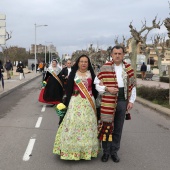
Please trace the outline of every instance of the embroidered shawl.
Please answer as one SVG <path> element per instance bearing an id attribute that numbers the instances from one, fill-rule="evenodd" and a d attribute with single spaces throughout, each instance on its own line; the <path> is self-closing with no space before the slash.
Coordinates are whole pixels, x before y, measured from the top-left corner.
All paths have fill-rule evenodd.
<path id="1" fill-rule="evenodd" d="M 51 73 L 54 72 L 57 76 L 61 71 L 61 70 L 58 66 L 54 69 L 52 66 L 48 68 L 47 71 Z"/>
<path id="2" fill-rule="evenodd" d="M 114 118 L 116 108 L 117 104 L 117 100 L 118 94 L 110 94 L 109 92 L 105 92 L 102 97 L 101 104 L 101 120 L 104 122 L 112 122 Z M 118 88 L 118 84 L 116 74 L 114 67 L 114 63 L 112 60 L 111 62 L 105 63 L 101 68 L 101 70 L 97 77 L 102 82 L 104 86 Z M 127 62 L 122 62 L 123 67 L 122 76 L 124 82 L 124 86 L 125 98 L 127 101 L 130 98 L 132 89 L 136 84 L 134 74 L 134 72 L 130 64 L 125 63 Z M 127 88 L 128 90 L 128 97 L 127 94 Z"/>

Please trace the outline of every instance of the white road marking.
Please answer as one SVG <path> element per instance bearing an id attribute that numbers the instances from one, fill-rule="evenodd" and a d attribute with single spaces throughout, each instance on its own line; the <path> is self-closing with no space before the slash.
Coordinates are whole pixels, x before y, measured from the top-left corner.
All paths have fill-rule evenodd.
<path id="1" fill-rule="evenodd" d="M 45 112 L 46 106 L 47 105 L 43 105 L 41 112 Z"/>
<path id="2" fill-rule="evenodd" d="M 42 117 L 39 117 L 35 126 L 35 128 L 39 128 L 41 124 L 42 120 Z"/>
<path id="3" fill-rule="evenodd" d="M 28 144 L 27 148 L 23 157 L 23 161 L 28 161 L 32 155 L 31 155 L 34 145 L 34 144 L 36 140 L 37 139 L 30 139 L 29 143 Z"/>

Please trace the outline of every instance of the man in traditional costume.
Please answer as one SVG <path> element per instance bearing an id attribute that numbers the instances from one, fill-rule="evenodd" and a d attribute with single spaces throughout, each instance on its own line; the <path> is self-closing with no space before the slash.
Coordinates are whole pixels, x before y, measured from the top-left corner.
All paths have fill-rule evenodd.
<path id="1" fill-rule="evenodd" d="M 134 72 L 130 64 L 123 61 L 124 53 L 124 48 L 120 46 L 114 46 L 111 51 L 112 61 L 106 63 L 102 66 L 100 71 L 94 82 L 96 84 L 96 88 L 99 93 L 102 94 L 101 105 L 101 122 L 99 128 L 99 133 L 98 137 L 102 142 L 103 151 L 102 162 L 107 162 L 110 154 L 113 162 L 119 162 L 120 160 L 117 154 L 120 147 L 121 136 L 125 117 L 125 113 L 133 107 L 133 104 L 136 98 L 136 92 Z M 125 118 L 130 120 L 130 117 Z M 128 113 L 127 116 L 131 116 Z"/>
<path id="2" fill-rule="evenodd" d="M 60 74 L 61 74 L 62 81 L 64 85 L 64 90 L 66 90 L 68 77 L 71 71 L 71 63 L 72 65 L 71 59 L 68 59 L 66 63 L 66 67 L 65 67 L 62 69 Z"/>

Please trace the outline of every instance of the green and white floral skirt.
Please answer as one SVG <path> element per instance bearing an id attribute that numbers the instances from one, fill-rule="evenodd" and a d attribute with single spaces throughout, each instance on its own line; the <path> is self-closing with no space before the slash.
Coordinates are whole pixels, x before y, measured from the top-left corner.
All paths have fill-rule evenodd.
<path id="1" fill-rule="evenodd" d="M 97 157 L 98 154 L 100 149 L 99 141 L 97 137 L 97 122 L 95 114 L 88 100 L 79 95 L 77 96 L 72 96 L 69 105 L 67 112 L 64 118 L 62 123 L 60 125 L 56 135 L 53 151 L 54 154 L 59 154 L 61 159 L 70 160 L 81 160 L 79 159 L 91 160 L 92 157 Z"/>

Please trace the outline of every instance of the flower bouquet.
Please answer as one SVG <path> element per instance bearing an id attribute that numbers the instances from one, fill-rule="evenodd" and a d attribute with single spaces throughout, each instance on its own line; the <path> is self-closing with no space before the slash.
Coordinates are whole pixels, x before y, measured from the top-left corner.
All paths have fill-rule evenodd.
<path id="1" fill-rule="evenodd" d="M 44 80 L 41 84 L 42 88 L 44 88 L 47 84 L 46 80 L 45 82 Z"/>
<path id="2" fill-rule="evenodd" d="M 59 103 L 59 104 L 55 106 L 55 109 L 58 116 L 63 117 L 65 115 L 66 111 L 67 110 L 65 105 L 63 103 Z"/>

